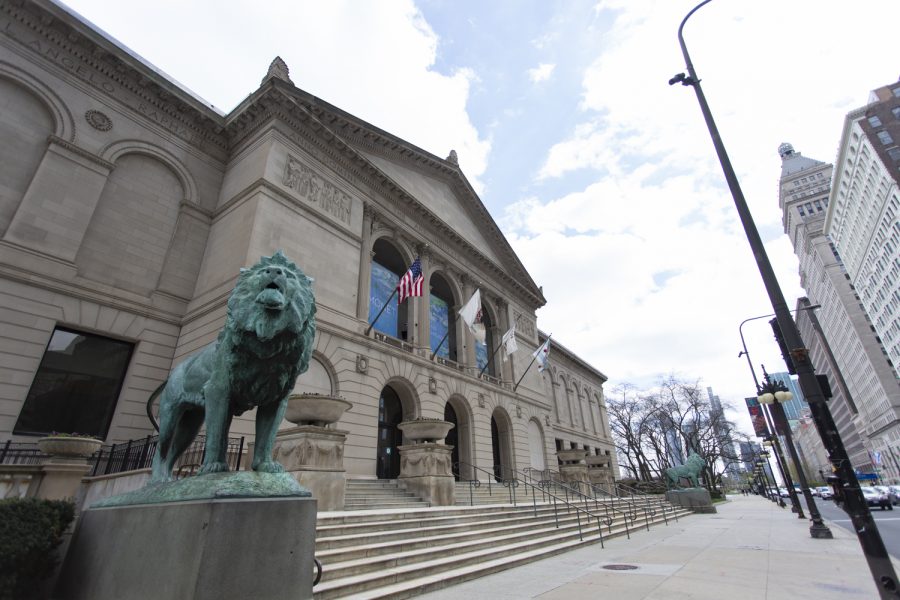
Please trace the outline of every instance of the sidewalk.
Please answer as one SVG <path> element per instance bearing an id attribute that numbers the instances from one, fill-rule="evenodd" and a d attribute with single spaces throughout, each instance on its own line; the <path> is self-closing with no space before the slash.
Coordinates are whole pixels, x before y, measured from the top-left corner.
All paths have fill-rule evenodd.
<path id="1" fill-rule="evenodd" d="M 838 526 L 829 523 L 834 540 L 816 540 L 809 536 L 809 521 L 797 519 L 793 514 L 758 496 L 729 496 L 729 501 L 717 505 L 718 514 L 689 516 L 678 521 L 633 533 L 631 539 L 619 538 L 608 541 L 604 550 L 597 544 L 421 596 L 428 600 L 483 600 L 536 598 L 569 600 L 611 598 L 618 600 L 659 599 L 704 599 L 717 600 L 878 599 L 878 593 L 856 537 Z M 615 571 L 602 568 L 613 563 L 637 566 L 635 570 Z M 900 563 L 895 560 L 895 568 L 900 572 Z"/>

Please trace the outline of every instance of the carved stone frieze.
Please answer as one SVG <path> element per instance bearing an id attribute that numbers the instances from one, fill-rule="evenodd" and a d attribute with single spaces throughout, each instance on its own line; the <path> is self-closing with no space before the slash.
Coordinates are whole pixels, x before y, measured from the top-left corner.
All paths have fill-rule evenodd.
<path id="1" fill-rule="evenodd" d="M 533 317 L 519 311 L 514 311 L 514 321 L 516 325 L 516 333 L 534 340 L 536 333 L 536 325 Z"/>
<path id="2" fill-rule="evenodd" d="M 399 447 L 401 457 L 400 478 L 434 476 L 452 476 L 451 466 L 452 446 L 428 443 Z"/>
<path id="3" fill-rule="evenodd" d="M 292 189 L 302 198 L 313 204 L 318 206 L 321 211 L 349 225 L 351 220 L 351 213 L 353 201 L 351 196 L 313 171 L 313 169 L 292 155 L 288 155 L 282 182 L 285 186 Z"/>
<path id="4" fill-rule="evenodd" d="M 298 471 L 312 468 L 316 470 L 343 470 L 343 457 L 346 432 L 331 430 L 313 426 L 303 426 L 280 432 L 276 438 L 273 451 L 274 456 L 284 467 L 286 471 Z"/>

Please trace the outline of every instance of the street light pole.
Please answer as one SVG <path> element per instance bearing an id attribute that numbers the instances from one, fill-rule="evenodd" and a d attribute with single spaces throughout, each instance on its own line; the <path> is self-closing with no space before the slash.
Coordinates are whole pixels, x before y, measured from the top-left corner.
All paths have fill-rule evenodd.
<path id="1" fill-rule="evenodd" d="M 704 95 L 683 38 L 683 28 L 690 16 L 712 0 L 704 0 L 686 15 L 679 26 L 678 35 L 688 74 L 680 73 L 669 80 L 670 85 L 680 83 L 693 87 L 735 205 L 785 341 L 794 364 L 802 391 L 808 403 L 818 431 L 829 454 L 833 467 L 844 489 L 846 510 L 856 531 L 877 587 L 882 598 L 900 598 L 897 576 L 880 535 L 863 496 L 848 456 L 827 405 L 826 400 L 815 374 L 808 350 L 804 346 L 798 330 L 792 318 L 745 199 Z"/>

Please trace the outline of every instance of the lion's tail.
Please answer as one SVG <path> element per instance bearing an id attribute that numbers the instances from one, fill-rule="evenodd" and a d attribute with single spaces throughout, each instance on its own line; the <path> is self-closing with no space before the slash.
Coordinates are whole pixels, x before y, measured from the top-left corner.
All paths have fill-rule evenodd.
<path id="1" fill-rule="evenodd" d="M 146 406 L 146 411 L 151 423 L 156 431 L 160 431 L 159 425 L 153 414 L 153 403 L 163 390 L 168 382 L 168 380 L 166 380 L 153 391 L 148 399 Z"/>

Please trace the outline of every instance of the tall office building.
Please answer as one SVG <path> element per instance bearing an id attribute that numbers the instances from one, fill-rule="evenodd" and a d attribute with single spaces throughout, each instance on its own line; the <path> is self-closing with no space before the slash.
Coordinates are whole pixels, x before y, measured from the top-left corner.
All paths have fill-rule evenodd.
<path id="1" fill-rule="evenodd" d="M 798 380 L 787 372 L 782 372 L 778 373 L 769 373 L 770 380 L 782 383 L 793 396 L 791 400 L 782 404 L 786 416 L 792 427 L 800 419 L 803 412 L 808 409 L 808 405 L 799 386 Z"/>
<path id="2" fill-rule="evenodd" d="M 871 359 L 880 357 L 880 347 L 869 327 L 866 315 L 848 278 L 839 254 L 824 232 L 833 165 L 805 157 L 789 144 L 782 144 L 779 148 L 782 164 L 779 199 L 785 233 L 790 237 L 795 253 L 798 257 L 800 278 L 809 300 L 802 308 L 814 303 L 821 305 L 817 310 L 802 310 L 797 313 L 797 319 L 804 342 L 809 349 L 817 372 L 826 375 L 833 393 L 829 406 L 854 468 L 871 471 L 869 455 L 861 434 L 869 411 L 858 408 L 881 404 L 888 395 L 883 387 L 869 383 L 878 379 Z"/>

